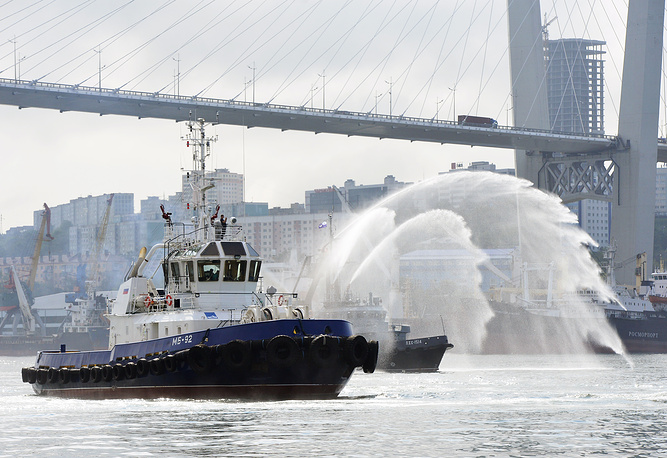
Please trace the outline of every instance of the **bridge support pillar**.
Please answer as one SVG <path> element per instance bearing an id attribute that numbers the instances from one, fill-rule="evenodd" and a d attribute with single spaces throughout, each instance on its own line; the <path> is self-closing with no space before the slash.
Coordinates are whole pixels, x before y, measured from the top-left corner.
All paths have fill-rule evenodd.
<path id="1" fill-rule="evenodd" d="M 618 167 L 618 199 L 614 200 L 612 207 L 611 235 L 617 242 L 616 260 L 620 263 L 642 252 L 646 252 L 648 263 L 647 269 L 652 268 L 654 232 L 657 147 L 656 139 L 658 135 L 661 65 L 665 0 L 630 0 L 628 13 L 625 50 L 619 119 L 618 135 L 629 149 L 628 154 L 620 154 L 615 157 Z M 627 263 L 628 267 L 618 269 L 615 276 L 620 284 L 635 284 L 634 263 Z"/>
<path id="2" fill-rule="evenodd" d="M 549 130 L 550 126 L 547 94 L 544 49 L 539 0 L 508 0 L 508 24 L 510 55 L 510 64 L 512 87 L 512 107 L 514 122 L 514 126 Z M 539 152 L 515 150 L 516 173 L 518 177 L 525 178 L 538 185 L 538 174 L 543 165 L 542 156 Z"/>

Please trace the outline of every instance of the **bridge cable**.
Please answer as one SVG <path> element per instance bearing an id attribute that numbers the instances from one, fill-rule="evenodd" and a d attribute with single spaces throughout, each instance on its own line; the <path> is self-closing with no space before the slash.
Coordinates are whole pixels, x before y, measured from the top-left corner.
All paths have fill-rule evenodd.
<path id="1" fill-rule="evenodd" d="M 338 99 L 349 82 L 353 74 L 355 74 L 359 65 L 366 53 L 369 49 L 371 44 L 376 40 L 380 32 L 389 26 L 393 22 L 399 18 L 402 12 L 408 7 L 408 3 L 405 3 L 387 22 L 387 19 L 396 2 L 394 2 L 378 27 L 375 33 L 358 52 L 347 61 L 346 65 L 361 52 L 361 55 L 353 70 L 349 75 L 346 81 L 342 87 L 339 93 L 334 100 L 333 106 L 339 109 L 346 101 L 350 99 L 361 86 L 361 84 L 365 82 L 386 58 L 382 59 L 358 84 L 343 100 L 339 105 L 338 103 Z"/>
<path id="2" fill-rule="evenodd" d="M 247 31 L 258 24 L 263 20 L 269 17 L 275 22 L 285 14 L 294 3 L 293 0 L 276 16 L 272 14 L 289 2 L 286 0 L 279 5 L 264 13 L 260 18 L 256 20 L 245 29 L 233 36 L 232 35 L 240 26 L 238 25 L 219 42 L 217 46 L 204 57 L 197 65 L 201 64 L 212 55 L 218 52 L 226 46 L 231 44 L 236 39 L 240 37 L 242 33 Z M 236 59 L 232 64 L 230 64 L 220 77 L 199 92 L 193 97 L 197 97 L 212 87 L 215 82 L 228 74 L 232 70 L 240 65 L 242 60 L 250 48 L 262 38 L 262 34 L 258 34 L 255 38 Z M 270 38 L 266 39 L 258 48 L 250 53 L 251 54 L 262 48 L 266 43 L 271 42 L 273 38 L 286 29 L 284 26 L 280 31 L 275 34 Z M 262 7 L 258 7 L 253 10 L 253 13 L 259 11 Z M 255 79 L 258 78 L 256 71 L 255 73 Z M 188 72 L 194 70 L 193 66 Z M 293 24 L 294 20 L 289 24 Z"/>
<path id="3" fill-rule="evenodd" d="M 16 36 L 13 41 L 16 41 L 20 38 L 32 32 L 61 17 L 66 15 L 72 11 L 77 10 L 72 14 L 68 16 L 63 20 L 58 22 L 39 34 L 18 46 L 16 50 L 20 50 L 25 46 L 36 40 L 41 39 L 43 34 L 53 30 L 58 25 L 64 22 L 86 6 L 84 4 L 96 1 L 97 0 L 85 0 L 85 1 L 67 10 L 62 13 L 50 18 L 47 20 Z M 6 58 L 12 55 L 13 51 L 11 49 L 7 54 L 0 56 L 0 60 Z M 11 67 L 0 70 L 0 74 Z M 10 43 L 3 43 L 2 45 Z M 16 25 L 17 23 L 11 25 Z"/>
<path id="4" fill-rule="evenodd" d="M 143 18 L 136 21 L 117 33 L 100 42 L 99 47 L 99 52 L 103 51 L 144 21 L 165 8 L 169 5 L 175 2 L 175 0 L 167 0 L 165 2 Z M 57 82 L 61 81 L 72 73 L 80 68 L 91 59 L 95 56 L 93 55 L 76 66 L 56 81 Z M 60 66 L 55 68 L 52 72 L 59 69 L 81 57 L 87 54 L 89 54 L 90 50 L 86 50 L 75 57 L 64 63 Z M 104 66 L 110 68 L 116 65 L 116 63 L 124 58 L 126 55 L 106 66 Z M 115 72 L 118 68 L 114 69 L 114 70 L 107 72 L 107 77 Z M 93 77 L 92 76 L 87 79 L 84 82 Z"/>
<path id="5" fill-rule="evenodd" d="M 204 4 L 206 0 L 202 0 L 192 6 L 182 15 L 176 20 L 172 22 L 161 30 L 158 34 L 145 41 L 109 65 L 111 67 L 115 67 L 114 70 L 110 71 L 107 76 L 111 75 L 117 71 L 129 62 L 147 47 L 160 37 L 170 31 L 179 24 L 183 23 L 189 19 L 193 18 L 196 13 L 201 11 L 212 3 L 214 0 L 209 0 L 208 3 Z M 166 56 L 120 86 L 115 89 L 119 90 L 134 81 L 141 76 L 147 73 L 133 88 L 135 87 L 156 69 L 177 52 L 173 52 Z M 144 17 L 139 23 L 143 21 L 153 13 Z M 89 79 L 95 75 L 92 75 Z"/>
<path id="6" fill-rule="evenodd" d="M 117 14 L 133 2 L 135 0 L 129 0 L 128 2 L 103 15 L 99 18 L 73 31 L 62 38 L 56 40 L 32 55 L 32 57 L 37 55 L 75 35 L 78 35 L 74 39 L 60 47 L 56 52 L 52 52 L 51 54 L 34 65 L 28 71 L 35 69 L 38 65 L 42 64 L 51 58 L 56 56 L 58 51 L 61 51 L 75 40 L 79 39 L 86 34 L 90 32 L 112 17 Z M 36 79 L 33 81 L 40 81 L 44 76 Z"/>
<path id="7" fill-rule="evenodd" d="M 291 29 L 291 33 L 284 43 L 287 43 L 303 26 L 314 12 L 321 4 L 321 2 L 312 5 L 303 11 L 295 18 L 269 38 L 266 39 L 253 53 L 262 48 L 268 43 L 272 42 L 275 37 L 286 30 Z M 280 60 L 277 53 L 273 53 L 271 57 L 264 65 L 259 73 L 259 77 L 255 73 L 255 78 L 257 79 L 267 73 L 273 66 L 266 68 L 273 59 L 277 59 L 278 61 L 274 66 L 278 64 Z M 226 71 L 215 80 L 200 93 L 208 90 L 224 76 L 228 73 Z M 249 49 L 260 37 L 258 35 L 257 39 L 246 49 Z M 292 72 L 295 70 L 298 65 L 292 65 Z M 274 96 L 266 103 L 270 103 L 273 98 L 277 95 L 275 93 Z M 297 21 L 298 19 L 300 23 L 292 27 Z M 238 64 L 239 66 L 241 57 L 237 59 Z M 308 37 L 312 36 L 315 32 L 312 32 Z M 297 48 L 292 48 L 290 52 Z M 302 61 L 305 57 L 304 55 L 301 59 Z M 292 2 L 288 8 L 292 6 Z M 285 13 L 286 9 L 281 15 Z M 289 75 L 285 78 L 288 79 Z"/>
<path id="8" fill-rule="evenodd" d="M 205 56 L 183 73 L 184 77 L 188 75 L 209 58 L 213 54 L 221 49 L 229 43 L 225 43 L 234 32 L 242 26 L 239 24 L 224 37 L 213 50 L 208 52 Z M 253 2 L 249 0 L 239 7 L 234 10 L 231 15 L 221 19 L 214 24 L 208 27 L 205 31 L 211 30 L 214 27 L 241 10 L 246 6 Z M 257 24 L 260 20 L 274 12 L 281 6 L 285 4 L 287 0 L 285 0 L 282 4 L 272 9 L 261 18 L 248 26 L 244 31 L 248 30 Z M 246 16 L 249 18 L 252 14 L 261 9 L 266 1 L 254 8 L 252 12 Z M 186 44 L 188 44 L 203 34 L 203 32 L 197 34 L 190 39 Z M 240 32 L 229 41 L 230 44 L 236 37 L 240 36 Z M 203 90 L 199 93 L 194 95 L 196 98 Z M 216 18 L 220 15 L 219 13 Z M 184 44 L 181 48 L 185 46 Z"/>
<path id="9" fill-rule="evenodd" d="M 324 33 L 333 25 L 335 18 L 352 2 L 348 1 L 340 7 L 333 16 L 326 20 L 326 25 L 320 29 L 318 36 L 311 44 L 306 53 L 299 61 L 297 65 L 292 65 L 293 69 L 274 93 L 267 103 L 271 103 L 282 91 L 291 85 L 300 76 L 308 70 L 308 67 L 304 68 L 301 72 L 288 83 L 287 81 L 297 68 L 303 61 L 307 55 L 319 41 Z M 308 40 L 317 30 L 316 28 L 312 33 L 306 36 L 299 44 L 299 46 Z M 325 75 L 326 67 L 321 75 Z M 324 105 L 322 109 L 325 109 Z"/>

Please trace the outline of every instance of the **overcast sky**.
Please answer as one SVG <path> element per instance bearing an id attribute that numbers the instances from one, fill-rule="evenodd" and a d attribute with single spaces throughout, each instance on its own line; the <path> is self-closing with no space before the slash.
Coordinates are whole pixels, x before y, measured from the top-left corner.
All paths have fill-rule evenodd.
<path id="1" fill-rule="evenodd" d="M 101 70 L 102 87 L 242 100 L 264 102 L 332 108 L 355 111 L 402 114 L 431 118 L 454 119 L 455 112 L 491 116 L 506 125 L 511 113 L 505 0 L 425 1 L 305 0 L 279 1 L 174 1 L 136 2 L 18 0 L 2 3 L 0 20 L 0 76 L 97 87 Z M 29 109 L 0 105 L 3 166 L 0 171 L 2 229 L 32 223 L 32 213 L 46 202 L 52 207 L 82 196 L 132 191 L 137 201 L 150 195 L 167 196 L 179 190 L 182 169 L 190 168 L 190 157 L 181 139 L 185 126 L 171 121 Z M 360 184 L 378 184 L 390 173 L 399 181 L 416 182 L 448 170 L 452 162 L 492 161 L 502 168 L 514 166 L 513 151 L 508 150 L 372 139 L 227 126 L 209 127 L 209 133 L 218 135 L 211 166 L 246 174 L 246 200 L 281 206 L 304 201 L 304 190 L 342 184 L 348 178 Z M 550 21 L 550 38 L 579 37 L 606 40 L 607 133 L 615 134 L 626 8 L 623 1 L 550 1 L 542 1 L 542 11 Z"/>

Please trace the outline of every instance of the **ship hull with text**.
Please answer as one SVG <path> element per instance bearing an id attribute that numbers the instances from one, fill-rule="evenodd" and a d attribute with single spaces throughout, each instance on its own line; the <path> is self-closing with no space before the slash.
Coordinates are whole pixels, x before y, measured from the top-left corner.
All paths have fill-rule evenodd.
<path id="1" fill-rule="evenodd" d="M 387 313 L 381 304 L 381 298 L 369 293 L 368 298 L 363 300 L 346 295 L 342 300 L 329 302 L 325 304 L 326 311 L 324 315 L 331 318 L 337 318 L 350 321 L 359 332 L 379 342 L 379 354 L 377 364 L 377 369 L 393 372 L 434 372 L 438 370 L 446 351 L 454 347 L 449 341 L 443 330 L 443 334 L 416 338 L 407 338 L 411 333 L 412 325 L 402 324 L 389 324 L 386 317 Z"/>
<path id="2" fill-rule="evenodd" d="M 387 346 L 387 350 L 381 350 L 378 360 L 378 369 L 391 372 L 434 372 L 438 370 L 446 351 L 453 348 L 453 344 L 449 343 L 447 336 L 442 335 L 411 339 L 397 338 Z M 385 344 L 380 347 L 385 349 Z"/>

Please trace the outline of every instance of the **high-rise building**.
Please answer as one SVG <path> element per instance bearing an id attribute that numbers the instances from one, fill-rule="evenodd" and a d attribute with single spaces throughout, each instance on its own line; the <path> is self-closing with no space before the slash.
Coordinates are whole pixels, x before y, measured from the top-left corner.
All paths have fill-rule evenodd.
<path id="1" fill-rule="evenodd" d="M 548 103 L 551 130 L 558 132 L 604 134 L 604 81 L 603 77 L 604 63 L 602 59 L 605 42 L 596 40 L 574 39 L 546 40 L 545 49 Z M 590 199 L 585 199 L 567 205 L 570 210 L 577 215 L 580 226 L 601 246 L 609 246 L 611 206 L 609 202 Z"/>
<path id="2" fill-rule="evenodd" d="M 306 191 L 305 198 L 305 212 L 310 213 L 348 212 L 363 210 L 383 198 L 407 185 L 412 183 L 398 182 L 393 175 L 389 175 L 384 178 L 383 184 L 365 185 L 357 185 L 354 180 L 350 179 L 346 180 L 344 186 L 339 188 L 334 186 L 318 189 Z"/>
<path id="3" fill-rule="evenodd" d="M 603 77 L 604 63 L 602 59 L 604 42 L 595 40 L 575 39 L 561 39 L 546 41 L 547 89 L 551 131 L 577 133 L 604 133 L 604 82 Z"/>

